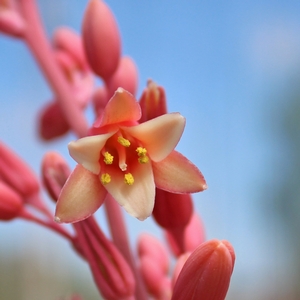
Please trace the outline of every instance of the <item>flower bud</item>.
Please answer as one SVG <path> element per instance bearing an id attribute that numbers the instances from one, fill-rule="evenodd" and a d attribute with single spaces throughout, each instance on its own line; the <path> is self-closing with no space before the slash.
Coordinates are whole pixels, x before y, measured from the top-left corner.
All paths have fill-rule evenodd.
<path id="1" fill-rule="evenodd" d="M 57 101 L 54 101 L 49 103 L 45 106 L 40 114 L 39 119 L 39 136 L 45 140 L 51 140 L 54 138 L 59 137 L 65 134 L 69 131 L 70 127 Z"/>
<path id="2" fill-rule="evenodd" d="M 23 197 L 29 197 L 39 192 L 39 184 L 37 179 L 35 175 L 28 165 L 16 154 L 10 149 L 1 142 L 0 143 L 0 176 L 4 182 L 6 182 L 13 189 Z"/>
<path id="3" fill-rule="evenodd" d="M 166 239 L 174 255 L 177 256 L 181 255 L 182 253 L 194 251 L 199 245 L 205 241 L 205 232 L 203 223 L 200 218 L 196 213 L 194 213 L 186 227 L 184 228 L 183 235 L 183 247 L 181 250 L 180 244 L 178 244 L 176 237 L 171 231 L 166 230 L 165 233 Z"/>
<path id="4" fill-rule="evenodd" d="M 43 182 L 49 194 L 55 202 L 56 202 L 63 186 L 70 175 L 71 171 L 68 165 L 64 159 L 61 155 L 55 152 L 49 152 L 45 154 L 42 163 L 42 172 Z"/>
<path id="5" fill-rule="evenodd" d="M 226 241 L 211 240 L 201 244 L 189 257 L 183 267 L 174 286 L 173 295 L 171 300 L 184 300 L 188 299 L 193 300 L 201 299 L 218 300 L 224 300 L 228 290 L 233 269 L 235 260 L 235 256 L 233 248 L 230 243 Z"/>
<path id="6" fill-rule="evenodd" d="M 23 206 L 23 202 L 19 194 L 18 194 L 6 184 L 4 182 L 0 181 L 0 220 L 8 221 L 9 220 L 13 219 L 19 215 L 21 211 Z"/>
<path id="7" fill-rule="evenodd" d="M 138 73 L 137 68 L 134 62 L 130 57 L 124 56 L 120 59 L 120 61 L 117 69 L 114 73 L 106 82 L 106 84 L 109 96 L 112 97 L 115 91 L 120 87 L 121 87 L 129 92 L 133 95 L 135 95 L 137 90 L 138 82 Z"/>
<path id="8" fill-rule="evenodd" d="M 152 80 L 148 80 L 147 86 L 144 90 L 142 94 L 141 98 L 139 102 L 141 107 L 142 112 L 142 116 L 140 120 L 140 123 L 150 120 L 159 116 L 167 113 L 166 96 L 163 87 L 159 86 L 154 82 Z"/>
<path id="9" fill-rule="evenodd" d="M 74 226 L 78 235 L 78 240 L 82 248 L 83 253 L 86 259 L 89 264 L 96 284 L 104 298 L 108 300 L 125 299 L 134 295 L 135 289 L 135 281 L 133 273 L 128 264 L 114 244 L 106 238 L 93 218 L 91 217 L 81 222 L 75 223 Z"/>
<path id="10" fill-rule="evenodd" d="M 138 253 L 139 257 L 149 257 L 156 265 L 160 267 L 164 274 L 167 274 L 169 267 L 169 262 L 170 264 L 168 253 L 166 247 L 155 237 L 151 235 L 147 234 L 143 234 L 139 237 L 137 246 L 138 248 Z"/>
<path id="11" fill-rule="evenodd" d="M 88 5 L 85 13 L 82 28 L 83 42 L 86 55 L 91 68 L 98 76 L 102 77 L 105 81 L 109 79 L 117 69 L 119 62 L 121 50 L 121 44 L 119 32 L 117 24 L 112 12 L 106 4 L 101 0 L 91 0 Z"/>
<path id="12" fill-rule="evenodd" d="M 78 68 L 82 69 L 86 69 L 87 67 L 87 63 L 83 47 L 82 39 L 81 38 L 76 32 L 71 29 L 67 27 L 59 27 L 55 32 L 53 38 L 54 47 L 57 49 L 67 53 L 72 57 L 73 61 L 77 63 Z"/>
<path id="13" fill-rule="evenodd" d="M 0 0 L 0 32 L 4 33 L 11 36 L 16 37 L 18 38 L 23 36 L 25 29 L 26 26 L 24 20 L 17 11 L 16 11 L 12 8 L 3 6 L 3 5 Z"/>

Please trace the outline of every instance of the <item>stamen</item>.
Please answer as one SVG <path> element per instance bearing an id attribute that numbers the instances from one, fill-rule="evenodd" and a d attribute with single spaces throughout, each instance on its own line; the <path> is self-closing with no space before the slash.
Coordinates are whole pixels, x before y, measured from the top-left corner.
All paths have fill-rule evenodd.
<path id="1" fill-rule="evenodd" d="M 149 161 L 149 157 L 145 154 L 147 154 L 147 150 L 145 148 L 141 147 L 137 147 L 136 151 L 139 157 L 138 159 L 139 163 L 144 164 L 148 162 Z"/>
<path id="2" fill-rule="evenodd" d="M 128 185 L 133 185 L 134 181 L 134 178 L 132 174 L 130 173 L 128 173 L 124 175 L 124 182 Z"/>
<path id="3" fill-rule="evenodd" d="M 130 145 L 130 141 L 120 136 L 118 137 L 118 141 L 122 146 L 126 147 L 129 147 Z"/>
<path id="4" fill-rule="evenodd" d="M 142 156 L 138 158 L 139 163 L 143 164 L 148 163 L 149 159 L 149 157 L 145 155 L 146 156 Z"/>
<path id="5" fill-rule="evenodd" d="M 147 150 L 145 148 L 141 147 L 137 147 L 136 151 L 139 157 L 140 156 L 145 156 L 147 154 Z"/>
<path id="6" fill-rule="evenodd" d="M 107 164 L 112 164 L 113 162 L 114 156 L 112 156 L 109 152 L 105 152 L 104 155 L 104 162 Z"/>
<path id="7" fill-rule="evenodd" d="M 111 179 L 111 177 L 108 173 L 104 173 L 101 175 L 101 179 L 100 179 L 103 185 L 110 183 Z"/>

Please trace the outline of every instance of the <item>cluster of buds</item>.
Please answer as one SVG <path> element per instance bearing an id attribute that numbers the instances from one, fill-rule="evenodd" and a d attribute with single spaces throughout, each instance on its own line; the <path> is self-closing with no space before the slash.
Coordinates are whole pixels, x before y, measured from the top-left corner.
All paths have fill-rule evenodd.
<path id="1" fill-rule="evenodd" d="M 1 142 L 0 145 L 0 219 L 5 221 L 20 218 L 35 222 L 57 232 L 69 241 L 74 249 L 89 265 L 96 285 L 104 299 L 142 300 L 151 299 L 163 300 L 196 299 L 221 300 L 225 298 L 234 266 L 235 256 L 233 248 L 227 241 L 205 240 L 204 226 L 199 215 L 194 211 L 191 193 L 204 191 L 207 187 L 205 180 L 199 169 L 180 153 L 174 150 L 182 135 L 185 125 L 185 119 L 180 113 L 168 113 L 165 90 L 150 79 L 139 100 L 136 100 L 138 77 L 136 65 L 130 57 L 122 55 L 120 35 L 116 21 L 109 7 L 101 0 L 90 0 L 84 15 L 81 35 L 66 27 L 58 28 L 50 43 L 45 35 L 34 0 L 0 0 L 0 31 L 25 42 L 38 62 L 53 92 L 52 100 L 43 108 L 39 115 L 38 127 L 41 139 L 50 141 L 72 131 L 79 139 L 68 144 L 70 155 L 78 163 L 72 172 L 64 158 L 54 151 L 48 152 L 42 161 L 42 186 L 27 164 Z M 121 208 L 140 221 L 152 216 L 165 235 L 166 245 L 150 235 L 141 235 L 137 243 L 136 254 L 130 247 Z M 106 237 L 93 216 L 94 212 L 103 206 L 106 210 L 111 236 Z M 43 186 L 57 206 L 54 215 L 40 196 L 41 187 Z M 95 121 L 90 127 L 83 113 L 90 104 L 95 111 Z M 104 84 L 94 87 L 94 77 L 100 78 Z M 68 230 L 59 223 L 71 223 L 73 231 Z M 171 257 L 176 260 L 176 267 L 171 268 Z M 27 209 L 32 206 L 39 214 Z"/>

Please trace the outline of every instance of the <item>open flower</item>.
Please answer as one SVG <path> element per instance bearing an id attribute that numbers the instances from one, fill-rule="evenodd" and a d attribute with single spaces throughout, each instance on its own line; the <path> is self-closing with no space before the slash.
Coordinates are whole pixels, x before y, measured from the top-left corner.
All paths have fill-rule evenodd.
<path id="1" fill-rule="evenodd" d="M 70 154 L 78 164 L 63 188 L 57 203 L 55 218 L 57 222 L 75 222 L 86 218 L 96 211 L 104 201 L 107 191 L 131 215 L 141 220 L 146 218 L 152 213 L 155 195 L 155 187 L 178 193 L 188 193 L 201 191 L 206 188 L 205 181 L 200 171 L 183 156 L 173 150 L 181 137 L 185 124 L 185 118 L 178 113 L 166 114 L 141 124 L 137 123 L 141 116 L 141 110 L 139 104 L 131 94 L 120 87 L 106 106 L 103 113 L 96 121 L 91 130 L 91 136 L 85 137 L 69 144 L 69 150 Z"/>

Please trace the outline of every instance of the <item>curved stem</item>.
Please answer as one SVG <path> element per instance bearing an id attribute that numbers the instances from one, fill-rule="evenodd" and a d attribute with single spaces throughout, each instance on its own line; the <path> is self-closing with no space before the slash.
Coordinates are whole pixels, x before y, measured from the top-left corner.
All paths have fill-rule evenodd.
<path id="1" fill-rule="evenodd" d="M 136 299 L 143 300 L 148 300 L 146 289 L 144 283 L 134 260 L 130 247 L 123 215 L 119 205 L 111 196 L 112 195 L 108 194 L 105 201 L 105 208 L 107 216 L 111 234 L 115 245 L 120 251 L 131 267 L 135 277 L 136 283 Z"/>
<path id="2" fill-rule="evenodd" d="M 26 20 L 26 28 L 24 36 L 24 39 L 29 47 L 43 72 L 45 76 L 56 96 L 56 101 L 58 101 L 64 115 L 70 126 L 79 137 L 82 137 L 86 135 L 88 130 L 88 124 L 79 106 L 75 103 L 71 88 L 61 70 L 57 64 L 54 57 L 53 52 L 47 39 L 38 12 L 35 1 L 33 0 L 20 0 L 20 6 L 23 16 Z"/>

